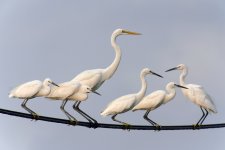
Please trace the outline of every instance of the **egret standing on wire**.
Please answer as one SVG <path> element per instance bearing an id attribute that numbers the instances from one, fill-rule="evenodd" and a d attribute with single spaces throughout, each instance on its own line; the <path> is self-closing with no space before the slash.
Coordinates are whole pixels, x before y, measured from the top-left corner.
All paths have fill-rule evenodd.
<path id="1" fill-rule="evenodd" d="M 26 104 L 30 98 L 31 99 L 37 97 L 46 96 L 50 93 L 51 89 L 52 88 L 48 85 L 52 84 L 58 87 L 58 85 L 51 80 L 52 79 L 46 78 L 43 82 L 38 80 L 31 81 L 18 86 L 11 91 L 9 95 L 9 98 L 15 98 L 24 99 L 23 103 L 21 105 L 23 108 L 31 114 L 33 115 L 34 119 L 37 119 L 38 117 L 38 115 L 33 111 L 26 106 Z"/>
<path id="2" fill-rule="evenodd" d="M 126 123 L 118 120 L 114 118 L 119 114 L 124 113 L 130 110 L 141 101 L 145 94 L 146 93 L 147 85 L 145 78 L 146 75 L 151 74 L 155 75 L 159 77 L 163 77 L 155 73 L 149 69 L 148 68 L 144 68 L 141 72 L 140 75 L 141 83 L 142 85 L 140 90 L 138 93 L 126 95 L 118 98 L 111 102 L 101 114 L 103 116 L 113 115 L 111 116 L 112 120 L 123 124 L 126 126 L 126 125 L 130 125 Z"/>
<path id="3" fill-rule="evenodd" d="M 210 96 L 208 94 L 204 89 L 202 86 L 194 84 L 186 84 L 185 81 L 185 77 L 186 77 L 188 73 L 188 69 L 186 65 L 182 64 L 181 64 L 176 67 L 170 69 L 165 72 L 168 72 L 174 70 L 179 70 L 181 71 L 180 78 L 180 85 L 187 87 L 189 89 L 182 89 L 183 94 L 190 100 L 194 103 L 198 105 L 200 108 L 203 114 L 199 121 L 198 121 L 196 125 L 194 125 L 194 128 L 199 126 L 202 125 L 207 116 L 209 112 L 217 113 L 216 107 Z M 204 111 L 205 109 L 205 113 Z"/>
<path id="4" fill-rule="evenodd" d="M 68 118 L 72 124 L 77 124 L 78 121 L 72 115 L 67 112 L 64 108 L 68 100 L 69 101 L 75 101 L 74 107 L 72 107 L 76 110 L 75 104 L 80 103 L 78 102 L 84 101 L 88 98 L 88 94 L 91 92 L 95 93 L 99 95 L 101 95 L 95 91 L 91 91 L 93 90 L 88 86 L 86 85 L 82 85 L 79 83 L 67 82 L 65 83 L 56 89 L 47 96 L 45 97 L 54 100 L 62 100 L 62 104 L 60 108 L 65 114 Z"/>
<path id="5" fill-rule="evenodd" d="M 116 55 L 114 60 L 111 65 L 104 69 L 99 69 L 87 70 L 82 72 L 72 79 L 71 82 L 78 82 L 82 84 L 83 85 L 88 85 L 94 91 L 98 89 L 105 81 L 111 78 L 117 69 L 119 65 L 121 58 L 121 51 L 119 45 L 117 45 L 116 40 L 116 38 L 120 35 L 140 35 L 140 33 L 128 31 L 129 30 L 117 29 L 112 33 L 111 40 L 111 44 L 115 51 Z M 76 106 L 78 109 L 75 110 L 84 115 L 81 116 L 87 116 L 84 118 L 90 118 L 87 120 L 91 123 L 97 124 L 97 121 L 79 109 L 79 104 L 80 104 L 79 102 Z"/>
<path id="6" fill-rule="evenodd" d="M 147 96 L 144 97 L 132 110 L 132 111 L 141 110 L 147 110 L 144 116 L 142 117 L 158 129 L 160 129 L 160 125 L 159 125 L 155 122 L 148 118 L 148 115 L 150 111 L 154 110 L 159 107 L 163 104 L 165 104 L 170 101 L 174 98 L 176 94 L 175 87 L 183 88 L 187 89 L 187 88 L 176 84 L 173 82 L 169 82 L 166 86 L 166 91 L 162 90 L 158 90 L 152 93 Z"/>

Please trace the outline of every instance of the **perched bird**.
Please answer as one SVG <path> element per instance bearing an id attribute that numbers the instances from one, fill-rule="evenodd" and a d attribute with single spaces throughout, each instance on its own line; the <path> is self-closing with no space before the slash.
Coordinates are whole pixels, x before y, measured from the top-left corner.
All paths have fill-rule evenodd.
<path id="1" fill-rule="evenodd" d="M 77 111 L 83 116 L 83 113 L 85 112 L 79 112 L 81 111 L 77 110 L 77 106 L 78 104 L 78 107 L 80 102 L 85 100 L 88 98 L 88 94 L 91 92 L 95 93 L 99 95 L 101 95 L 97 92 L 92 90 L 89 86 L 80 84 L 81 83 L 67 82 L 65 83 L 56 89 L 47 96 L 45 97 L 54 100 L 62 100 L 62 104 L 60 108 L 65 114 L 71 122 L 72 124 L 76 124 L 77 123 L 77 119 L 76 119 L 64 109 L 65 105 L 66 105 L 67 101 L 75 101 L 73 108 Z"/>
<path id="2" fill-rule="evenodd" d="M 138 93 L 126 95 L 118 98 L 113 101 L 110 103 L 109 104 L 104 111 L 101 112 L 101 115 L 104 116 L 112 115 L 112 120 L 120 123 L 126 125 L 130 125 L 126 123 L 118 120 L 115 117 L 119 114 L 124 113 L 130 110 L 141 101 L 141 100 L 144 96 L 146 92 L 147 86 L 147 84 L 145 78 L 146 75 L 151 74 L 155 75 L 159 77 L 163 77 L 162 76 L 155 73 L 149 69 L 148 68 L 144 68 L 141 72 L 140 75 L 141 83 L 142 85 L 140 90 Z"/>
<path id="3" fill-rule="evenodd" d="M 120 35 L 140 35 L 140 33 L 128 31 L 128 30 L 121 29 L 117 29 L 112 33 L 111 38 L 111 44 L 115 51 L 116 56 L 115 56 L 114 60 L 107 68 L 101 69 L 97 69 L 87 70 L 82 72 L 73 78 L 70 82 L 78 82 L 82 84 L 82 85 L 86 85 L 93 89 L 92 90 L 92 91 L 96 91 L 105 81 L 110 79 L 116 71 L 119 65 L 121 58 L 121 51 L 119 46 L 116 42 L 116 38 Z M 90 121 L 95 124 L 97 124 L 97 121 L 85 113 L 82 114 L 86 116 L 85 118 L 89 118 L 88 120 L 90 123 Z M 77 105 L 77 108 L 81 111 L 79 107 L 79 105 Z M 54 91 L 54 90 L 55 89 L 51 90 Z M 61 84 L 60 85 L 61 87 Z"/>
<path id="4" fill-rule="evenodd" d="M 34 119 L 37 119 L 38 115 L 33 111 L 26 106 L 26 104 L 28 101 L 28 100 L 36 97 L 40 97 L 45 96 L 49 94 L 51 90 L 51 87 L 48 85 L 52 84 L 58 87 L 60 87 L 50 79 L 48 78 L 46 78 L 43 82 L 38 80 L 31 81 L 20 85 L 12 90 L 9 95 L 9 98 L 15 98 L 24 99 L 23 103 L 21 105 L 23 108 L 31 114 L 33 115 Z"/>
<path id="5" fill-rule="evenodd" d="M 183 88 L 187 89 L 186 87 L 178 85 L 173 82 L 169 82 L 166 86 L 166 91 L 162 90 L 158 90 L 144 97 L 132 110 L 132 111 L 141 110 L 146 110 L 146 112 L 144 116 L 142 117 L 146 120 L 151 124 L 157 128 L 160 129 L 160 125 L 159 125 L 155 122 L 148 118 L 148 116 L 149 112 L 159 107 L 163 104 L 165 104 L 170 101 L 174 98 L 176 94 L 175 87 Z"/>
<path id="6" fill-rule="evenodd" d="M 165 72 L 168 72 L 174 70 L 178 70 L 181 72 L 180 77 L 180 85 L 187 87 L 189 89 L 182 89 L 183 94 L 191 101 L 200 107 L 201 110 L 203 114 L 201 118 L 199 120 L 195 126 L 194 124 L 194 128 L 198 126 L 202 125 L 202 124 L 206 118 L 209 112 L 216 113 L 217 113 L 216 107 L 213 101 L 209 95 L 204 89 L 201 85 L 191 84 L 186 84 L 185 81 L 185 77 L 186 77 L 188 73 L 188 69 L 186 65 L 182 64 L 181 64 L 176 67 L 170 69 Z M 205 113 L 204 111 L 205 109 Z"/>

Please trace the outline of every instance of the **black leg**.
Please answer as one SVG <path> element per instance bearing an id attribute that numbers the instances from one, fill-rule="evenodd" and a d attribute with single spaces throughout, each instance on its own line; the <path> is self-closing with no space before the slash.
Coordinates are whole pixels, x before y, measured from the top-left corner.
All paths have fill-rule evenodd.
<path id="1" fill-rule="evenodd" d="M 38 117 L 37 113 L 36 113 L 27 107 L 26 104 L 27 103 L 29 99 L 24 99 L 23 103 L 21 105 L 23 108 L 31 114 L 33 115 L 33 119 L 38 119 Z"/>
<path id="2" fill-rule="evenodd" d="M 68 118 L 71 123 L 71 124 L 75 125 L 77 122 L 77 120 L 64 109 L 65 106 L 68 100 L 66 99 L 62 101 L 62 106 L 61 104 L 60 108 Z"/>
<path id="3" fill-rule="evenodd" d="M 118 120 L 114 118 L 118 115 L 116 114 L 112 116 L 111 119 L 116 122 L 120 123 L 124 125 L 124 129 L 130 131 L 130 127 L 131 125 L 125 122 L 123 122 L 119 120 Z"/>
<path id="4" fill-rule="evenodd" d="M 86 119 L 90 122 L 90 120 L 93 125 L 94 123 L 93 128 L 97 128 L 98 126 L 98 122 L 87 114 L 80 109 L 79 106 L 81 102 L 82 101 L 78 101 L 77 104 L 74 109 L 75 110 L 80 114 Z"/>
<path id="5" fill-rule="evenodd" d="M 156 123 L 150 119 L 149 120 L 148 115 L 150 111 L 151 110 L 147 110 L 143 117 L 144 119 L 148 121 L 148 122 L 154 126 L 158 124 Z"/>
<path id="6" fill-rule="evenodd" d="M 91 120 L 82 113 L 79 111 L 77 110 L 80 110 L 76 108 L 78 107 L 76 106 L 78 102 L 79 101 L 76 101 L 73 106 L 73 109 L 76 111 L 81 115 L 87 120 L 88 120 L 89 123 L 93 123 Z"/>
<path id="7" fill-rule="evenodd" d="M 155 126 L 156 130 L 160 131 L 160 125 L 159 125 L 155 122 L 148 118 L 148 115 L 151 110 L 147 110 L 144 116 L 142 117 L 152 125 Z"/>
<path id="8" fill-rule="evenodd" d="M 208 112 L 205 108 L 206 114 L 200 123 L 201 126 L 208 115 Z"/>
<path id="9" fill-rule="evenodd" d="M 120 121 L 114 118 L 118 115 L 117 114 L 115 115 L 114 115 L 110 118 L 114 121 L 122 124 L 128 124 L 128 123 Z"/>
<path id="10" fill-rule="evenodd" d="M 203 118 L 204 118 L 205 114 L 205 113 L 202 107 L 200 107 L 201 110 L 203 114 L 201 118 L 199 120 L 196 125 L 199 125 L 199 123 L 202 124 L 200 123 Z"/>

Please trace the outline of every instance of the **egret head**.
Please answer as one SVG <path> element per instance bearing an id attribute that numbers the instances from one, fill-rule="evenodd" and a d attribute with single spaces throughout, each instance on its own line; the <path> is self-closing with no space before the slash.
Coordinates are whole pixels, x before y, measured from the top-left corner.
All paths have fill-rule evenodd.
<path id="1" fill-rule="evenodd" d="M 91 87 L 87 85 L 82 85 L 81 89 L 81 93 L 82 92 L 87 94 L 92 92 L 93 93 L 98 94 L 96 95 L 101 95 L 101 94 L 95 91 L 93 91 Z"/>
<path id="2" fill-rule="evenodd" d="M 170 89 L 172 89 L 176 87 L 187 89 L 189 88 L 182 86 L 178 84 L 176 84 L 173 82 L 169 82 L 166 87 Z"/>
<path id="3" fill-rule="evenodd" d="M 144 68 L 141 72 L 141 75 L 145 75 L 144 76 L 148 74 L 152 74 L 157 76 L 163 78 L 162 76 L 152 71 L 148 68 Z"/>
<path id="4" fill-rule="evenodd" d="M 168 72 L 174 70 L 178 70 L 183 71 L 181 70 L 188 69 L 186 68 L 188 67 L 183 64 L 179 64 L 178 66 L 172 68 L 165 71 L 166 72 Z"/>
<path id="5" fill-rule="evenodd" d="M 51 80 L 50 78 L 47 78 L 44 80 L 44 84 L 47 84 L 49 86 L 51 84 L 58 87 L 60 86 L 58 85 Z"/>
<path id="6" fill-rule="evenodd" d="M 112 35 L 114 36 L 125 35 L 142 35 L 140 33 L 136 32 L 134 32 L 122 29 L 116 29 L 113 33 Z"/>

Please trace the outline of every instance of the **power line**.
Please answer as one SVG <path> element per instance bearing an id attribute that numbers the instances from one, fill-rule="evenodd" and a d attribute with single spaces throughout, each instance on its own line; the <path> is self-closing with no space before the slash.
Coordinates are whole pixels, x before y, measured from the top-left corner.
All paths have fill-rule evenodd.
<path id="1" fill-rule="evenodd" d="M 122 125 L 112 124 L 99 123 L 97 127 L 93 124 L 88 123 L 90 122 L 79 122 L 75 125 L 77 126 L 81 126 L 91 128 L 104 128 L 115 129 L 119 129 L 138 130 L 156 130 L 156 127 L 152 126 L 135 125 L 127 126 Z M 50 117 L 44 116 L 39 116 L 37 120 L 45 121 L 49 122 L 58 123 L 62 124 L 73 125 L 69 120 L 62 119 Z M 4 109 L 0 109 L 0 113 L 9 115 L 14 116 L 30 119 L 34 119 L 32 115 L 20 112 L 13 111 Z M 161 126 L 160 130 L 194 130 L 193 125 L 178 125 L 176 126 Z M 221 123 L 219 124 L 210 124 L 202 125 L 197 129 L 204 129 L 217 128 L 221 128 L 225 127 L 225 123 Z"/>

